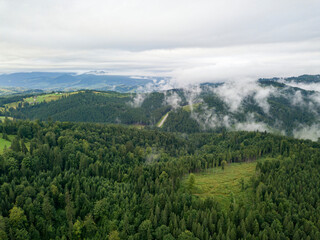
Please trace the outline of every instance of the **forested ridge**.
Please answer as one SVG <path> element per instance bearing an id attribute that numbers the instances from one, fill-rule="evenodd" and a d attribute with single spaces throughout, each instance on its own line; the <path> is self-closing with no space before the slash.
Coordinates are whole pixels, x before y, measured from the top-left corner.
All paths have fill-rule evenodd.
<path id="1" fill-rule="evenodd" d="M 319 143 L 294 139 L 260 132 L 233 132 L 182 134 L 164 132 L 156 130 L 143 130 L 116 125 L 28 121 L 13 121 L 5 120 L 0 126 L 2 133 L 16 136 L 10 148 L 5 150 L 0 156 L 0 239 L 182 239 L 320 239 L 320 158 Z M 235 162 L 253 161 L 267 157 L 274 159 L 258 162 L 256 173 L 250 182 L 250 203 L 233 200 L 227 209 L 223 209 L 220 203 L 213 198 L 198 198 L 182 185 L 181 179 L 187 174 Z"/>
<path id="2" fill-rule="evenodd" d="M 132 101 L 132 95 L 128 94 L 123 94 L 115 92 L 106 92 L 84 91 L 67 97 L 63 97 L 56 101 L 48 102 L 44 102 L 37 104 L 21 104 L 16 108 L 10 108 L 10 116 L 20 119 L 35 119 L 46 120 L 49 118 L 58 121 L 91 122 L 106 123 L 141 124 L 153 124 L 161 118 L 163 114 L 170 110 L 170 106 L 162 106 L 163 98 L 164 98 L 163 94 L 155 93 L 150 94 L 147 100 L 139 108 L 135 108 L 130 105 Z"/>
<path id="3" fill-rule="evenodd" d="M 237 100 L 237 108 L 232 107 L 235 103 L 230 101 L 227 96 L 221 96 L 215 92 L 221 86 L 201 86 L 201 90 L 193 89 L 189 90 L 179 89 L 157 92 L 136 94 L 96 91 L 79 91 L 62 97 L 54 101 L 37 103 L 18 101 L 23 100 L 24 96 L 5 97 L 0 99 L 1 115 L 20 119 L 39 120 L 44 121 L 51 119 L 55 121 L 90 122 L 101 123 L 118 123 L 130 125 L 141 125 L 154 128 L 165 114 L 169 113 L 167 118 L 162 127 L 163 131 L 188 133 L 218 131 L 222 129 L 235 130 L 254 130 L 258 128 L 251 129 L 252 123 L 259 125 L 261 129 L 273 132 L 280 132 L 288 136 L 292 136 L 304 128 L 314 127 L 318 129 L 320 124 L 320 106 L 318 100 L 319 96 L 315 92 L 286 86 L 274 81 L 261 81 L 258 87 L 262 93 L 252 91 L 242 98 Z M 261 100 L 259 94 L 270 91 L 269 95 Z M 272 86 L 278 83 L 282 86 Z"/>

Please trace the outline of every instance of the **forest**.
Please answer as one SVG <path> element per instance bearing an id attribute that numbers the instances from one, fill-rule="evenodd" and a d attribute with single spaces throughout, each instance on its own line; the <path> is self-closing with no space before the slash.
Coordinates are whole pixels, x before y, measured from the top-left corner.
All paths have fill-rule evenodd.
<path id="1" fill-rule="evenodd" d="M 320 106 L 317 99 L 320 97 L 314 92 L 286 86 L 275 81 L 267 80 L 261 80 L 257 86 L 259 90 L 250 92 L 235 101 L 219 94 L 219 88 L 223 85 L 202 85 L 200 90 L 194 89 L 189 90 L 183 89 L 176 89 L 147 93 L 121 93 L 109 91 L 95 91 L 87 90 L 65 93 L 54 101 L 31 102 L 25 101 L 31 95 L 9 96 L 0 98 L 0 115 L 20 119 L 46 121 L 50 119 L 54 121 L 61 121 L 107 123 L 112 123 L 143 126 L 149 128 L 155 128 L 163 116 L 169 114 L 160 129 L 169 132 L 180 132 L 187 133 L 219 131 L 224 128 L 228 130 L 257 130 L 257 127 L 253 129 L 249 125 L 254 123 L 264 130 L 275 133 L 281 133 L 288 136 L 294 136 L 294 133 L 305 127 L 309 128 L 315 126 L 319 130 L 320 122 Z M 47 93 L 33 97 L 46 99 Z M 234 110 L 233 104 L 238 105 Z"/>
<path id="2" fill-rule="evenodd" d="M 320 239 L 320 143 L 281 136 L 263 132 L 228 132 L 223 130 L 210 133 L 195 133 L 185 134 L 162 131 L 158 129 L 138 129 L 134 127 L 108 124 L 43 121 L 11 120 L 5 119 L 0 125 L 3 138 L 14 137 L 10 147 L 6 147 L 0 155 L 0 239 L 150 239 L 169 240 L 202 239 L 206 240 L 215 239 Z M 257 161 L 256 169 L 249 182 L 241 189 L 247 197 L 245 202 L 230 196 L 230 205 L 224 206 L 214 197 L 203 198 L 192 194 L 194 179 L 190 176 L 212 168 L 227 168 L 230 164 Z M 188 175 L 187 186 L 182 181 Z"/>
<path id="3" fill-rule="evenodd" d="M 38 104 L 21 103 L 15 108 L 7 109 L 10 113 L 9 115 L 19 119 L 33 119 L 48 120 L 48 118 L 57 121 L 91 122 L 106 123 L 138 124 L 147 125 L 155 124 L 167 111 L 171 109 L 170 106 L 163 106 L 162 103 L 164 98 L 163 94 L 157 93 L 150 94 L 147 100 L 142 103 L 142 105 L 137 108 L 131 106 L 132 99 L 132 95 L 128 94 L 123 94 L 115 92 L 106 92 L 84 91 L 67 97 L 63 97 L 57 101 L 47 102 L 45 101 Z M 11 97 L 10 100 L 14 102 L 16 98 Z"/>

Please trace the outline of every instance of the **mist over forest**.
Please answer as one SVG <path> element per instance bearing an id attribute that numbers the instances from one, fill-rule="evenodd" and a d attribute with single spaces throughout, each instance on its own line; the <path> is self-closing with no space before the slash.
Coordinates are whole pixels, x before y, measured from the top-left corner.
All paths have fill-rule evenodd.
<path id="1" fill-rule="evenodd" d="M 199 0 L 82 0 L 26 1 L 0 0 L 0 240 L 279 240 L 320 240 L 320 1 L 264 0 Z"/>

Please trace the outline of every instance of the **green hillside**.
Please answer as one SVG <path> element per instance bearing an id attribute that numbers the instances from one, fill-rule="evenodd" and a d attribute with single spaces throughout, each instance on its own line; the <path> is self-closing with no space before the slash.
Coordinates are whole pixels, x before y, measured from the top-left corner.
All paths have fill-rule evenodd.
<path id="1" fill-rule="evenodd" d="M 85 91 L 65 93 L 52 93 L 48 94 L 6 97 L 0 100 L 0 108 L 2 108 L 2 115 L 12 117 L 16 119 L 25 119 L 46 121 L 50 119 L 54 121 L 88 122 L 105 123 L 115 123 L 153 127 L 160 127 L 163 131 L 188 133 L 233 130 L 256 130 L 284 134 L 290 136 L 308 136 L 308 134 L 300 134 L 307 129 L 311 139 L 316 140 L 320 132 L 320 104 L 317 99 L 318 95 L 314 92 L 290 87 L 283 85 L 276 87 L 269 84 L 277 82 L 267 81 L 256 86 L 260 91 L 269 93 L 261 100 L 258 92 L 253 91 L 242 97 L 240 102 L 231 102 L 229 96 L 219 95 L 215 86 L 211 87 L 203 86 L 200 91 L 179 89 L 158 92 L 134 94 L 105 91 Z M 311 134 L 313 128 L 317 129 L 315 134 Z M 236 104 L 236 108 L 231 106 Z"/>

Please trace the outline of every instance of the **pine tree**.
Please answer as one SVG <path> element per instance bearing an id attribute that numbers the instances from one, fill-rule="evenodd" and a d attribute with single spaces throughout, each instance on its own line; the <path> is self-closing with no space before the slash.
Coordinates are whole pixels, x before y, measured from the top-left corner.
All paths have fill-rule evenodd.
<path id="1" fill-rule="evenodd" d="M 25 144 L 23 139 L 22 138 L 20 143 L 21 145 L 21 150 L 25 155 L 28 151 L 28 150 Z"/>
<path id="2" fill-rule="evenodd" d="M 12 142 L 11 147 L 12 150 L 18 152 L 22 151 L 21 150 L 20 142 L 19 141 L 18 137 L 15 137 Z"/>
<path id="3" fill-rule="evenodd" d="M 189 176 L 187 186 L 188 184 L 188 189 L 191 190 L 194 188 L 195 182 L 195 178 L 194 174 L 191 173 Z"/>

